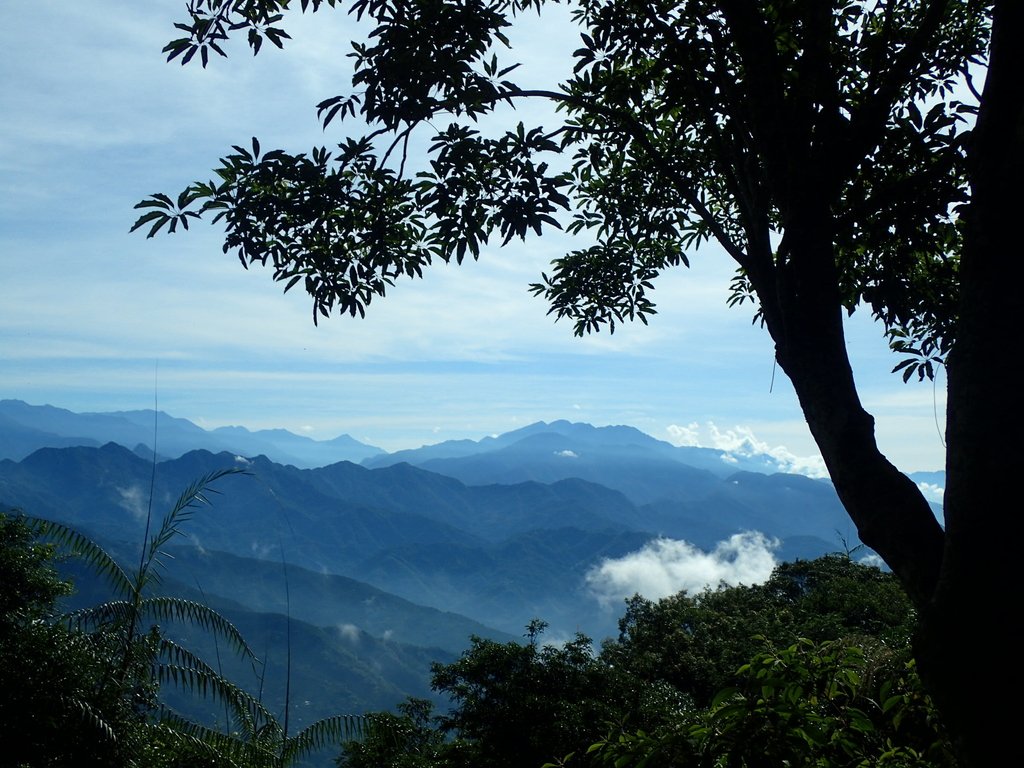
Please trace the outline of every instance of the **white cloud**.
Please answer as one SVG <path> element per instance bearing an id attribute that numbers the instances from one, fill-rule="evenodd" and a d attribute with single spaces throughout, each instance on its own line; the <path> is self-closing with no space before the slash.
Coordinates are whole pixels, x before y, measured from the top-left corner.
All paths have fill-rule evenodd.
<path id="1" fill-rule="evenodd" d="M 129 512 L 138 520 L 144 520 L 147 515 L 149 507 L 149 501 L 148 492 L 138 485 L 125 488 L 118 487 L 117 490 L 120 498 L 118 503 L 121 507 Z"/>
<path id="2" fill-rule="evenodd" d="M 728 429 L 720 429 L 712 420 L 704 423 L 692 422 L 685 426 L 670 424 L 666 429 L 670 442 L 677 446 L 714 448 L 725 452 L 722 457 L 723 463 L 738 464 L 738 458 L 752 458 L 764 456 L 773 460 L 781 472 L 800 474 L 816 478 L 827 478 L 828 474 L 820 455 L 798 456 L 783 445 L 772 446 L 768 442 L 758 439 L 751 428 L 738 425 Z"/>
<path id="3" fill-rule="evenodd" d="M 887 569 L 887 566 L 880 556 L 876 554 L 871 554 L 859 559 L 858 562 L 863 565 L 873 566 L 883 570 Z"/>
<path id="4" fill-rule="evenodd" d="M 760 583 L 768 578 L 776 564 L 773 552 L 781 543 L 758 532 L 742 532 L 717 545 L 713 551 L 705 552 L 685 541 L 663 538 L 653 540 L 639 550 L 617 559 L 606 559 L 587 574 L 587 582 L 595 597 L 606 607 L 637 593 L 651 599 L 659 599 L 684 590 L 693 593 L 722 583 L 731 585 Z"/>
<path id="5" fill-rule="evenodd" d="M 193 533 L 188 533 L 187 537 L 198 551 L 201 556 L 205 556 L 208 554 L 208 550 L 204 547 L 201 541 L 198 536 Z"/>
<path id="6" fill-rule="evenodd" d="M 360 639 L 361 631 L 356 625 L 347 623 L 337 625 L 337 631 L 342 638 L 353 644 L 357 644 Z"/>
<path id="7" fill-rule="evenodd" d="M 253 540 L 250 545 L 250 549 L 254 556 L 259 559 L 266 559 L 275 551 L 275 547 L 273 545 L 265 544 Z"/>
<path id="8" fill-rule="evenodd" d="M 692 422 L 684 427 L 672 424 L 667 427 L 670 442 L 677 446 L 696 447 L 700 447 L 700 425 L 696 422 Z"/>
<path id="9" fill-rule="evenodd" d="M 941 503 L 944 497 L 944 487 L 931 483 L 923 482 L 919 482 L 918 487 L 927 500 L 932 502 Z"/>
<path id="10" fill-rule="evenodd" d="M 571 450 L 567 449 L 563 450 L 554 452 L 556 456 L 568 458 L 578 458 L 578 454 Z"/>

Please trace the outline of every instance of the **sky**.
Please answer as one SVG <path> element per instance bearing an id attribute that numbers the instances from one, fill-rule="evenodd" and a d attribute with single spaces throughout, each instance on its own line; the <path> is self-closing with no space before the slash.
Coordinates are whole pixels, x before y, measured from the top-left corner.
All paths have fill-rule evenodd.
<path id="1" fill-rule="evenodd" d="M 240 39 L 206 69 L 166 63 L 161 49 L 184 18 L 185 0 L 89 0 L 8 0 L 0 33 L 0 250 L 0 397 L 88 412 L 158 408 L 206 427 L 283 428 L 321 440 L 343 434 L 390 451 L 459 438 L 477 439 L 543 420 L 565 419 L 598 425 L 627 424 L 668 442 L 770 452 L 789 459 L 795 471 L 820 472 L 821 464 L 789 382 L 774 366 L 771 339 L 751 318 L 751 309 L 726 307 L 731 266 L 720 250 L 710 246 L 691 255 L 692 267 L 662 275 L 654 294 L 659 312 L 648 325 L 632 325 L 580 339 L 527 290 L 550 260 L 573 246 L 559 234 L 485 250 L 479 263 L 432 267 L 423 280 L 403 282 L 370 307 L 366 318 L 333 317 L 314 327 L 310 300 L 299 292 L 284 295 L 267 270 L 244 270 L 234 256 L 221 253 L 221 230 L 204 223 L 186 233 L 149 239 L 130 232 L 135 203 L 154 192 L 176 193 L 194 180 L 208 179 L 220 156 L 257 135 L 263 147 L 299 151 L 339 142 L 357 123 L 324 131 L 316 120 L 315 103 L 350 90 L 349 41 L 368 30 L 339 10 L 285 19 L 293 39 L 282 52 L 268 46 L 254 59 Z M 861 311 L 848 320 L 848 344 L 863 403 L 875 417 L 881 451 L 905 471 L 942 470 L 945 381 L 903 384 L 877 324 Z M 527 82 L 551 85 L 568 72 L 576 34 L 560 20 L 546 17 L 512 36 Z M 536 116 L 524 108 L 509 123 Z"/>

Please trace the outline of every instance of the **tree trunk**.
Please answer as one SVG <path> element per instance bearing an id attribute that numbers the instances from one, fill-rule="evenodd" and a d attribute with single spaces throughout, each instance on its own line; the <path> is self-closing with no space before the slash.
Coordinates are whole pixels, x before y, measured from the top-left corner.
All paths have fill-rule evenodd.
<path id="1" fill-rule="evenodd" d="M 943 532 L 926 500 L 915 484 L 886 459 L 876 444 L 873 417 L 864 410 L 858 395 L 846 347 L 831 226 L 832 214 L 821 195 L 810 194 L 796 205 L 779 252 L 785 257 L 772 282 L 759 290 L 766 323 L 775 342 L 778 362 L 793 384 L 806 419 L 839 496 L 857 529 L 860 540 L 877 552 L 896 573 L 916 606 L 923 607 L 929 603 L 939 576 L 943 550 Z M 813 182 L 803 187 L 814 190 Z"/>
<path id="2" fill-rule="evenodd" d="M 1022 389 L 1011 334 L 1019 327 L 1021 303 L 1013 292 L 1024 286 L 1024 259 L 1018 218 L 1024 214 L 1024 46 L 1017 33 L 1024 28 L 1024 3 L 1017 0 L 995 2 L 990 64 L 980 112 L 970 147 L 972 202 L 966 213 L 958 331 L 948 363 L 947 454 L 944 533 L 919 492 L 876 448 L 872 417 L 860 405 L 845 348 L 841 306 L 822 286 L 835 286 L 835 277 L 823 271 L 834 268 L 826 216 L 808 199 L 799 208 L 812 212 L 789 224 L 787 261 L 771 296 L 762 302 L 781 366 L 791 378 L 808 422 L 838 492 L 865 543 L 881 555 L 900 578 L 922 615 L 915 651 L 924 683 L 938 705 L 965 768 L 1000 765 L 1016 752 L 1017 706 L 1007 703 L 1018 695 L 1021 673 L 1013 610 L 1019 581 L 1013 557 L 1024 532 L 1024 510 L 1010 481 L 1021 464 L 1020 440 L 1024 433 L 1024 411 L 1018 401 Z"/>
<path id="3" fill-rule="evenodd" d="M 1024 432 L 1024 412 L 1019 401 L 1022 389 L 1015 344 L 1021 321 L 1019 292 L 1024 284 L 1024 253 L 1021 244 L 1020 218 L 1024 212 L 1024 44 L 1019 35 L 1024 26 L 1024 4 L 1018 0 L 996 2 L 989 67 L 980 111 L 969 149 L 971 194 L 960 272 L 961 293 L 956 341 L 948 360 L 947 471 L 944 507 L 947 537 L 939 582 L 933 602 L 923 617 L 918 656 L 922 676 L 958 743 L 965 766 L 1001 765 L 1017 751 L 1018 706 L 1008 704 L 1020 695 L 1021 663 L 1014 605 L 1018 605 L 1020 579 L 1015 558 L 1022 536 L 1024 509 L 1011 479 L 1021 470 L 1020 440 Z"/>

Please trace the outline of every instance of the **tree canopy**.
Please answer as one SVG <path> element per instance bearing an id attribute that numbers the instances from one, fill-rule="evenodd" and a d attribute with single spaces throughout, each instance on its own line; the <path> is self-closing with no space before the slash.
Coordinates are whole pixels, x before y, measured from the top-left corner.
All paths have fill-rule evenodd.
<path id="1" fill-rule="evenodd" d="M 398 740 L 377 734 L 345 746 L 338 765 L 353 768 L 493 766 L 676 765 L 880 765 L 929 766 L 950 765 L 949 746 L 909 659 L 909 637 L 914 611 L 892 575 L 840 555 L 779 565 L 764 585 L 711 588 L 692 595 L 684 592 L 653 602 L 636 597 L 628 601 L 619 638 L 596 649 L 581 634 L 563 643 L 545 642 L 543 621 L 530 622 L 523 642 L 499 643 L 477 637 L 454 663 L 433 665 L 433 687 L 451 698 L 451 709 L 433 717 L 428 702 L 409 700 L 390 719 Z"/>
<path id="2" fill-rule="evenodd" d="M 374 24 L 366 42 L 352 42 L 353 92 L 325 99 L 316 106 L 325 128 L 345 120 L 357 132 L 336 146 L 298 154 L 238 145 L 216 170 L 217 181 L 190 185 L 177 199 L 153 195 L 136 224 L 152 234 L 206 214 L 226 225 L 225 248 L 246 264 L 270 264 L 287 289 L 301 283 L 314 300 L 314 320 L 335 311 L 359 316 L 401 276 L 417 276 L 436 259 L 461 261 L 497 237 L 502 244 L 556 226 L 582 236 L 583 246 L 558 260 L 533 290 L 547 297 L 555 314 L 574 320 L 578 334 L 653 314 L 652 280 L 705 242 L 715 239 L 736 262 L 733 301 L 759 300 L 758 317 L 774 323 L 782 307 L 767 306 L 757 287 L 777 278 L 793 257 L 789 233 L 814 199 L 834 212 L 832 238 L 839 252 L 838 299 L 849 312 L 868 302 L 905 351 L 918 350 L 941 359 L 951 339 L 958 236 L 953 208 L 967 199 L 962 147 L 963 128 L 976 107 L 955 95 L 953 84 L 983 53 L 987 13 L 978 3 L 954 2 L 940 12 L 927 3 L 839 3 L 837 8 L 793 1 L 768 4 L 765 14 L 726 1 L 572 3 L 574 18 L 583 31 L 573 77 L 549 90 L 522 88 L 511 79 L 521 63 L 509 59 L 514 16 L 542 8 L 543 0 L 428 2 L 354 2 L 349 12 Z M 285 2 L 190 2 L 190 19 L 166 49 L 169 60 L 208 62 L 232 33 L 244 31 L 254 53 L 267 41 L 283 46 Z M 524 126 L 486 133 L 479 118 L 525 99 L 552 100 L 564 118 L 556 126 Z M 408 157 L 409 139 L 417 130 L 429 134 L 428 162 Z M 315 11 L 324 3 L 312 1 L 300 5 Z"/>
<path id="3" fill-rule="evenodd" d="M 895 648 L 908 648 L 916 613 L 893 575 L 856 563 L 844 556 L 834 555 L 806 561 L 779 564 L 764 584 L 705 591 L 694 595 L 683 592 L 654 602 L 637 595 L 627 601 L 625 614 L 619 620 L 619 639 L 605 643 L 601 657 L 612 665 L 650 683 L 667 682 L 699 706 L 708 706 L 719 691 L 732 684 L 737 669 L 763 650 L 764 640 L 781 649 L 803 638 L 817 643 L 848 638 L 871 638 Z"/>
<path id="4" fill-rule="evenodd" d="M 974 700 L 992 700 L 1001 671 L 1014 663 L 1015 644 L 998 615 L 975 598 L 992 584 L 1020 582 L 1010 567 L 1021 526 L 1016 504 L 990 478 L 1013 474 L 1011 434 L 1024 430 L 1024 420 L 1014 408 L 1016 372 L 997 338 L 1020 322 L 1005 290 L 1024 281 L 1014 218 L 1022 203 L 1024 54 L 1014 36 L 1024 13 L 1015 0 L 575 0 L 568 3 L 580 32 L 574 74 L 544 89 L 519 87 L 507 51 L 519 13 L 545 11 L 545 0 L 355 0 L 349 11 L 369 26 L 366 38 L 352 42 L 352 88 L 317 105 L 325 129 L 344 121 L 351 133 L 336 146 L 299 154 L 239 145 L 220 162 L 215 180 L 190 184 L 177 198 L 159 193 L 142 202 L 135 228 L 176 230 L 205 215 L 225 226 L 224 248 L 247 265 L 269 265 L 286 290 L 300 284 L 312 296 L 314 319 L 336 312 L 359 315 L 402 276 L 419 276 L 431 263 L 479 256 L 484 246 L 560 227 L 581 238 L 581 245 L 557 260 L 533 288 L 581 334 L 652 314 L 654 280 L 666 269 L 686 264 L 693 249 L 715 240 L 735 265 L 732 303 L 753 302 L 755 317 L 764 324 L 842 501 L 866 543 L 890 564 L 920 612 L 920 667 L 969 764 L 986 765 L 1001 752 Z M 876 446 L 873 417 L 861 405 L 846 347 L 842 315 L 869 306 L 903 357 L 904 376 L 927 376 L 943 360 L 948 370 L 947 487 L 943 528 L 914 484 Z M 279 0 L 189 0 L 182 34 L 165 48 L 170 60 L 208 62 L 232 34 L 243 34 L 255 53 L 265 40 L 284 46 L 284 14 L 293 5 Z M 562 121 L 555 125 L 498 127 L 483 117 L 529 98 L 556 103 Z M 957 652 L 980 633 L 992 647 L 979 674 Z M 426 158 L 410 158 L 411 136 L 427 134 Z M 301 10 L 323 11 L 333 0 L 303 0 Z"/>

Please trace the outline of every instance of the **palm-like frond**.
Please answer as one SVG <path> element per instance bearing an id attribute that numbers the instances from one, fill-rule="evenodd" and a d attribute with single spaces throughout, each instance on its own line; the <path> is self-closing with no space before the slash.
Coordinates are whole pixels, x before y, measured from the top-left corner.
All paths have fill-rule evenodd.
<path id="1" fill-rule="evenodd" d="M 68 525 L 53 521 L 26 515 L 22 517 L 37 536 L 49 540 L 66 549 L 70 555 L 81 558 L 100 575 L 109 581 L 116 594 L 125 597 L 131 596 L 135 590 L 133 582 L 119 564 L 101 547 L 83 534 Z"/>
<path id="2" fill-rule="evenodd" d="M 165 515 L 158 530 L 151 536 L 140 564 L 137 580 L 137 588 L 141 591 L 150 581 L 159 582 L 161 574 L 152 566 L 157 565 L 163 566 L 163 560 L 166 556 L 165 546 L 176 536 L 182 534 L 181 526 L 192 518 L 197 507 L 210 504 L 207 494 L 218 493 L 212 486 L 214 482 L 226 476 L 246 473 L 245 469 L 231 467 L 213 471 L 196 480 L 182 492 L 174 505 Z"/>
<path id="3" fill-rule="evenodd" d="M 69 710 L 76 712 L 81 720 L 92 728 L 105 742 L 116 743 L 118 739 L 112 727 L 92 706 L 87 700 L 77 696 L 72 697 L 62 696 L 60 700 L 62 705 Z"/>
<path id="4" fill-rule="evenodd" d="M 186 747 L 196 755 L 248 768 L 288 765 L 314 751 L 365 735 L 377 722 L 372 716 L 338 715 L 317 721 L 292 737 L 259 700 L 230 681 L 194 653 L 163 636 L 156 627 L 147 635 L 139 633 L 144 622 L 179 622 L 196 626 L 218 638 L 225 638 L 235 651 L 255 664 L 259 661 L 234 624 L 205 604 L 173 596 L 148 596 L 149 588 L 160 581 L 159 568 L 165 566 L 166 548 L 200 506 L 210 504 L 208 494 L 218 492 L 210 486 L 224 476 L 247 473 L 242 469 L 230 468 L 211 472 L 189 485 L 162 519 L 159 528 L 143 542 L 138 561 L 138 571 L 130 576 L 104 549 L 70 526 L 38 518 L 25 517 L 37 535 L 50 540 L 82 559 L 110 582 L 118 598 L 66 614 L 62 619 L 81 629 L 98 630 L 119 644 L 121 676 L 140 674 L 128 671 L 130 660 L 145 646 L 144 676 L 161 685 L 170 684 L 225 703 L 238 730 L 230 735 L 193 722 L 159 705 L 159 714 L 149 724 L 161 743 Z M 113 730 L 83 702 L 69 702 L 110 739 L 117 739 Z"/>
<path id="5" fill-rule="evenodd" d="M 253 722 L 265 722 L 273 717 L 257 699 L 209 668 L 196 668 L 171 664 L 158 664 L 155 669 L 156 677 L 160 684 L 172 683 L 183 690 L 191 691 L 215 700 L 228 703 L 231 708 L 244 714 Z"/>
<path id="6" fill-rule="evenodd" d="M 374 719 L 368 715 L 335 715 L 318 721 L 310 725 L 292 737 L 286 739 L 282 747 L 280 756 L 282 764 L 289 765 L 295 760 L 305 757 L 310 753 L 332 745 L 337 746 L 347 740 L 363 738 L 373 725 Z"/>
<path id="7" fill-rule="evenodd" d="M 188 623 L 228 640 L 232 647 L 243 657 L 255 661 L 256 657 L 236 627 L 222 615 L 208 606 L 198 602 L 171 596 L 156 596 L 142 599 L 138 607 L 139 615 L 165 621 L 175 621 Z"/>
<path id="8" fill-rule="evenodd" d="M 113 600 L 97 605 L 78 609 L 64 614 L 60 617 L 62 622 L 80 629 L 116 626 L 123 626 L 130 620 L 133 610 L 133 604 L 125 600 Z"/>
<path id="9" fill-rule="evenodd" d="M 213 691 L 215 697 L 227 704 L 243 732 L 250 733 L 255 730 L 254 723 L 273 720 L 273 716 L 263 706 L 259 699 L 226 680 L 220 673 L 191 651 L 166 638 L 160 638 L 159 655 L 165 661 L 160 664 L 160 668 L 166 668 L 165 677 L 183 687 L 203 693 L 209 689 Z M 201 676 L 207 678 L 206 688 L 200 680 Z M 187 675 L 181 670 L 190 670 Z"/>
<path id="10" fill-rule="evenodd" d="M 274 754 L 257 744 L 250 743 L 233 734 L 228 734 L 196 723 L 183 717 L 172 711 L 163 709 L 152 727 L 162 735 L 164 741 L 172 745 L 188 746 L 200 755 L 204 755 L 214 760 L 227 762 L 240 768 L 252 768 L 274 765 Z"/>

